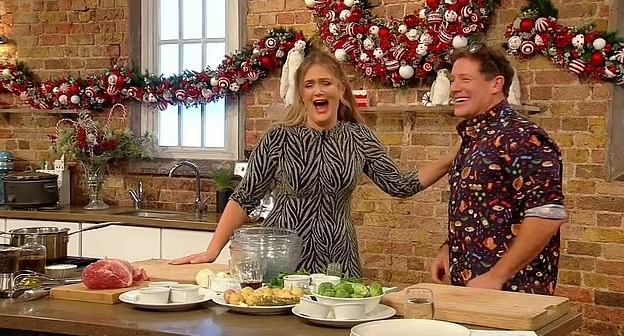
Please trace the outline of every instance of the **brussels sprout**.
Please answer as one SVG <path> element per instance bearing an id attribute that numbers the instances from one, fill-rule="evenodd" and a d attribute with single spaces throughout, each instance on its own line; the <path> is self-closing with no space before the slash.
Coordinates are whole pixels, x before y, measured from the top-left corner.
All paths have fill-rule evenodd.
<path id="1" fill-rule="evenodd" d="M 324 282 L 320 284 L 317 289 L 317 293 L 322 294 L 322 292 L 328 289 L 335 290 L 335 289 L 333 284 L 329 282 Z"/>
<path id="2" fill-rule="evenodd" d="M 363 298 L 365 297 L 360 294 L 354 293 L 355 294 L 351 294 L 351 298 Z"/>
<path id="3" fill-rule="evenodd" d="M 336 291 L 332 288 L 326 288 L 324 291 L 319 293 L 321 295 L 329 297 L 335 297 L 336 295 Z"/>
<path id="4" fill-rule="evenodd" d="M 335 297 L 338 298 L 349 298 L 351 294 L 346 290 L 344 289 L 336 289 L 335 293 Z"/>
<path id="5" fill-rule="evenodd" d="M 351 284 L 346 282 L 342 282 L 335 286 L 336 291 L 341 290 L 342 290 L 348 293 L 348 295 L 351 295 L 354 291 L 354 290 Z"/>
<path id="6" fill-rule="evenodd" d="M 370 293 L 371 296 L 376 296 L 383 295 L 383 291 L 382 287 L 379 283 L 375 282 L 373 282 L 368 286 Z"/>
<path id="7" fill-rule="evenodd" d="M 367 297 L 370 296 L 370 292 L 367 286 L 363 284 L 353 284 L 354 294 L 359 294 L 363 296 L 363 297 Z"/>

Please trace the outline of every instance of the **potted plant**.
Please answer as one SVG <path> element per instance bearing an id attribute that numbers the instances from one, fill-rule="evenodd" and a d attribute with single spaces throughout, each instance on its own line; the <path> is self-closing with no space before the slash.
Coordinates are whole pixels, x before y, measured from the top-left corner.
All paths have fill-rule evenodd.
<path id="1" fill-rule="evenodd" d="M 234 175 L 232 169 L 223 168 L 219 168 L 214 170 L 210 176 L 214 181 L 216 185 L 217 189 L 217 195 L 216 199 L 217 207 L 217 213 L 222 213 L 226 206 L 233 191 L 233 181 Z"/>

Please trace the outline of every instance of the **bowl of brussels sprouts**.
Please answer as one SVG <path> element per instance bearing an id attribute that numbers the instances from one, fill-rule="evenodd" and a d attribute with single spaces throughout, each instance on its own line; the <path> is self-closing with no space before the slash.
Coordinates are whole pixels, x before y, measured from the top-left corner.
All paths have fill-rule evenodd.
<path id="1" fill-rule="evenodd" d="M 382 286 L 378 282 L 373 282 L 367 285 L 359 282 L 355 282 L 347 280 L 342 280 L 340 283 L 335 285 L 328 282 L 324 282 L 318 285 L 314 294 L 318 302 L 330 305 L 349 303 L 360 303 L 365 305 L 365 313 L 369 313 L 375 309 L 379 303 L 384 293 Z"/>

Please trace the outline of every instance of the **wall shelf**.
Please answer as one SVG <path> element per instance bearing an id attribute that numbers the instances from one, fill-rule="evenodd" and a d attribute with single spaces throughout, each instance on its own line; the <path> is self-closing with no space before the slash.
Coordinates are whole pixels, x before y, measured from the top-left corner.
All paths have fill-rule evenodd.
<path id="1" fill-rule="evenodd" d="M 14 108 L 4 108 L 0 109 L 0 118 L 7 123 L 9 122 L 11 113 L 12 114 L 57 114 L 62 116 L 67 115 L 73 115 L 77 114 L 81 112 L 89 112 L 86 110 L 67 110 L 37 109 L 33 109 L 26 107 L 16 107 Z"/>

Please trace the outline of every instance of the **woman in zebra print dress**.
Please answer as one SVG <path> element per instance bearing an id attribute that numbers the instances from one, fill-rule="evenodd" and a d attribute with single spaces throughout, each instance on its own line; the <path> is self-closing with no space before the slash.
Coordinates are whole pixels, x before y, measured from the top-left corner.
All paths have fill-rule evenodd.
<path id="1" fill-rule="evenodd" d="M 269 129 L 250 156 L 248 168 L 244 177 L 232 196 L 220 220 L 216 231 L 207 251 L 175 260 L 173 264 L 208 262 L 214 261 L 236 228 L 241 226 L 271 187 L 275 198 L 275 206 L 264 222 L 264 226 L 295 229 L 303 239 L 304 245 L 299 268 L 312 272 L 322 272 L 328 263 L 336 262 L 340 263 L 346 276 L 361 277 L 361 271 L 356 234 L 351 218 L 350 209 L 353 192 L 363 172 L 383 191 L 395 197 L 410 197 L 432 184 L 446 174 L 455 155 L 457 147 L 434 163 L 418 171 L 402 173 L 372 131 L 362 123 L 356 108 L 356 103 L 344 73 L 335 59 L 325 53 L 315 52 L 307 56 L 296 72 L 297 98 L 282 123 Z"/>

